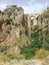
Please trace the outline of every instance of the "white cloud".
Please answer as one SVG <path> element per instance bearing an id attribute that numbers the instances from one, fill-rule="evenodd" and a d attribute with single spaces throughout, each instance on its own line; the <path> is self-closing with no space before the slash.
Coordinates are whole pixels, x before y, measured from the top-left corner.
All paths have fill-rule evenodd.
<path id="1" fill-rule="evenodd" d="M 32 3 L 35 3 L 35 0 L 31 0 L 27 2 L 29 4 L 27 5 L 32 5 Z"/>
<path id="2" fill-rule="evenodd" d="M 25 13 L 36 13 L 40 12 L 44 9 L 47 8 L 48 2 L 42 3 L 44 4 L 40 3 L 36 3 L 36 0 L 28 0 L 27 5 L 28 6 L 22 6 L 24 10 Z M 8 4 L 7 4 L 3 2 L 3 3 L 0 4 L 0 10 L 2 10 L 3 11 L 6 7 Z M 19 3 L 18 6 L 21 6 Z"/>
<path id="3" fill-rule="evenodd" d="M 24 6 L 23 9 L 24 7 L 24 12 L 27 13 L 38 13 L 45 9 L 46 7 L 47 9 L 48 2 L 43 3 L 45 4 L 40 3 L 36 3 L 35 0 L 32 0 L 28 1 L 28 6 Z"/>
<path id="4" fill-rule="evenodd" d="M 7 4 L 0 4 L 0 10 L 2 10 L 2 11 L 6 8 Z"/>

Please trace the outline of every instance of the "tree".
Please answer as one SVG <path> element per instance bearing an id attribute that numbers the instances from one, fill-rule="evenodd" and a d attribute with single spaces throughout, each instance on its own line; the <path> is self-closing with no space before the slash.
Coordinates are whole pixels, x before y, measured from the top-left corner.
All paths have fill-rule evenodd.
<path id="1" fill-rule="evenodd" d="M 49 50 L 49 34 L 47 36 L 46 34 L 45 42 L 46 40 L 45 49 Z"/>
<path id="2" fill-rule="evenodd" d="M 35 27 L 33 31 L 35 31 L 31 34 L 30 43 L 28 46 L 24 46 L 22 49 L 22 52 L 20 53 L 24 54 L 26 59 L 28 59 L 32 58 L 35 54 L 35 53 L 38 49 L 42 48 L 42 37 L 43 36 L 39 35 L 39 31 L 38 27 Z"/>

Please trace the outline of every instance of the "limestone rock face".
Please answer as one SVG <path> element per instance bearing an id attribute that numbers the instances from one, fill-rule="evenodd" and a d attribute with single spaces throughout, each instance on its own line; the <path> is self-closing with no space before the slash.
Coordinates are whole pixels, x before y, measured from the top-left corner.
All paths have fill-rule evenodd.
<path id="1" fill-rule="evenodd" d="M 18 6 L 10 5 L 12 6 L 7 6 L 7 7 L 4 11 L 4 16 L 3 16 L 5 20 L 9 20 L 8 21 L 10 20 L 10 25 L 11 23 L 12 30 L 15 29 L 14 32 L 16 36 L 16 37 L 20 37 L 20 31 L 21 25 L 20 27 L 22 20 L 23 22 L 23 17 L 24 13 L 23 9 L 20 7 L 16 7 Z"/>
<path id="2" fill-rule="evenodd" d="M 16 5 L 9 5 L 9 6 L 7 6 L 7 8 L 2 12 L 0 11 L 0 34 L 1 36 L 0 36 L 1 38 L 0 38 L 1 42 L 4 42 L 5 39 L 6 39 L 6 36 L 8 38 L 8 34 L 10 37 L 9 41 L 7 42 L 8 43 L 12 45 L 12 44 L 15 44 L 16 43 L 17 45 L 19 45 L 19 46 L 27 45 L 28 42 L 28 40 L 33 32 L 34 27 L 38 26 L 40 30 L 42 28 L 43 31 L 45 31 L 45 29 L 44 29 L 45 25 L 47 25 L 47 28 L 46 28 L 49 33 L 49 9 L 43 13 L 40 14 L 24 14 L 24 11 L 23 8 L 20 7 L 17 7 Z M 16 45 L 16 48 L 19 49 Z M 4 39 L 3 37 L 5 37 Z M 3 34 L 3 33 L 5 33 Z M 4 35 L 6 35 L 4 36 Z M 17 40 L 19 40 L 17 41 Z M 13 43 L 11 44 L 11 43 Z M 46 14 L 45 14 L 46 13 Z M 7 40 L 6 40 L 7 41 Z M 20 43 L 20 44 L 19 44 Z"/>
<path id="3" fill-rule="evenodd" d="M 25 25 L 27 28 L 29 38 L 32 32 L 33 32 L 34 26 L 37 26 L 38 24 L 38 22 L 36 18 L 38 17 L 38 14 L 28 14 L 24 16 L 25 18 L 24 17 L 25 21 Z"/>
<path id="4" fill-rule="evenodd" d="M 24 27 L 22 25 L 24 12 L 23 9 L 24 8 L 18 7 L 15 5 L 9 5 L 11 6 L 7 6 L 5 10 L 2 12 L 0 12 L 0 36 L 1 34 L 0 39 L 0 44 L 3 44 L 4 41 L 6 44 L 7 41 L 7 44 L 11 46 L 12 50 L 9 50 L 13 53 L 15 53 L 19 54 L 20 52 L 20 50 L 18 46 L 17 47 L 18 42 L 16 42 L 16 38 L 20 38 L 20 31 L 23 31 L 21 29 Z M 8 35 L 9 33 L 10 38 L 7 40 Z M 15 42 L 16 44 L 14 47 Z M 6 42 L 5 41 L 6 39 Z M 8 42 L 8 40 L 9 40 L 9 41 Z M 11 45 L 11 43 L 12 43 L 12 44 Z M 13 46 L 12 47 L 12 45 L 13 45 Z M 15 48 L 15 46 L 16 46 L 16 47 Z M 18 53 L 18 51 L 19 51 L 19 52 Z"/>

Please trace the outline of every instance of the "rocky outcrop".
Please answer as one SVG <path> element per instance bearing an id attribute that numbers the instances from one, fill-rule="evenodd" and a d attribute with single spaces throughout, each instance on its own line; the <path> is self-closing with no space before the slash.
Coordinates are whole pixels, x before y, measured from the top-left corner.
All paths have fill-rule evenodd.
<path id="1" fill-rule="evenodd" d="M 36 18 L 37 18 L 38 14 L 28 14 L 27 17 L 27 24 L 25 24 L 29 27 L 26 28 L 28 28 L 27 32 L 28 30 L 28 36 L 30 37 L 32 32 L 33 32 L 34 27 L 39 24 L 36 22 L 38 22 Z"/>
<path id="2" fill-rule="evenodd" d="M 10 40 L 9 41 L 7 40 L 8 42 L 7 43 L 11 44 L 12 43 L 12 44 L 15 44 L 16 43 L 16 47 L 15 48 L 16 49 L 16 47 L 18 48 L 19 51 L 19 48 L 17 47 L 19 46 L 21 47 L 28 44 L 29 42 L 28 40 L 33 32 L 33 29 L 37 26 L 39 27 L 39 29 L 42 29 L 43 33 L 47 34 L 49 32 L 49 15 L 48 14 L 49 14 L 49 10 L 45 11 L 48 12 L 45 14 L 45 12 L 40 14 L 24 14 L 24 11 L 22 7 L 18 7 L 16 5 L 10 5 L 10 6 L 7 6 L 7 8 L 3 12 L 0 12 L 0 35 L 1 35 L 0 37 L 2 38 L 0 38 L 1 41 L 0 41 L 0 43 L 4 42 L 7 39 L 8 35 L 10 36 Z M 4 36 L 3 33 L 4 32 L 4 34 L 7 34 L 7 36 Z M 47 29 L 46 33 L 45 33 L 45 30 Z M 47 27 L 45 28 L 45 27 Z M 19 45 L 17 46 L 17 45 Z M 5 31 L 5 32 L 4 31 Z M 6 42 L 5 42 L 6 43 Z"/>

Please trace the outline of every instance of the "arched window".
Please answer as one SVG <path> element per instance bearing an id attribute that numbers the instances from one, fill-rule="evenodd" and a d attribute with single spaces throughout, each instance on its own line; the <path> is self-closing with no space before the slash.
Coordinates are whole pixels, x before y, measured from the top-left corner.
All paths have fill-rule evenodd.
<path id="1" fill-rule="evenodd" d="M 33 25 L 33 21 L 34 17 L 32 15 L 31 17 L 31 25 Z"/>
<path id="2" fill-rule="evenodd" d="M 31 20 L 33 20 L 33 18 L 35 17 L 31 16 Z"/>

